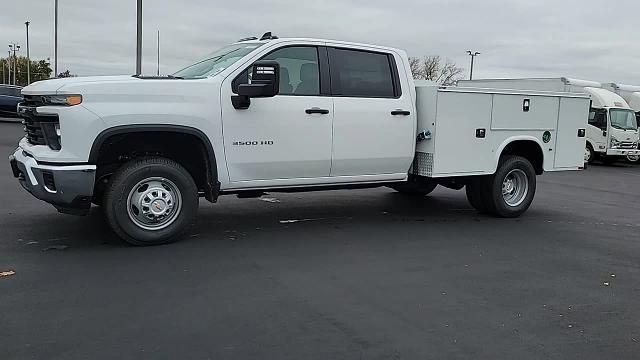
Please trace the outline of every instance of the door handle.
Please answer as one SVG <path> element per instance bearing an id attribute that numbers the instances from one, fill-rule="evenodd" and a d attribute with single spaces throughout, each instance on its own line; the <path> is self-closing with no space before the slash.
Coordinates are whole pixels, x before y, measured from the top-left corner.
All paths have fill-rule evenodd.
<path id="1" fill-rule="evenodd" d="M 410 111 L 402 110 L 398 110 L 400 109 L 391 111 L 391 115 L 395 115 L 393 116 L 400 115 L 407 116 L 411 114 L 411 112 Z"/>
<path id="2" fill-rule="evenodd" d="M 325 109 L 322 109 L 315 107 L 313 108 L 307 109 L 304 111 L 308 114 L 329 114 L 329 110 Z"/>

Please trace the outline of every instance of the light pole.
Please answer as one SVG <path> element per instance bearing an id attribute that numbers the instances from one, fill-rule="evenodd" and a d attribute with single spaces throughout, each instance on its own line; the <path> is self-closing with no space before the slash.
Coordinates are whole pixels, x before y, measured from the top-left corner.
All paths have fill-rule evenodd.
<path id="1" fill-rule="evenodd" d="M 136 75 L 141 75 L 142 49 L 142 10 L 143 12 L 142 5 L 142 0 L 137 0 L 137 36 L 136 59 Z"/>
<path id="2" fill-rule="evenodd" d="M 30 64 L 29 45 L 29 26 L 30 22 L 26 21 L 25 23 L 26 27 L 26 46 L 27 66 L 27 82 L 26 86 L 30 84 Z"/>
<path id="3" fill-rule="evenodd" d="M 160 31 L 158 28 L 157 33 L 157 76 L 160 76 Z"/>
<path id="4" fill-rule="evenodd" d="M 481 53 L 476 51 L 472 51 L 468 50 L 467 53 L 470 57 L 471 55 L 471 62 L 470 75 L 469 79 L 472 80 L 473 75 L 474 61 L 475 57 L 481 54 Z"/>
<path id="5" fill-rule="evenodd" d="M 13 56 L 14 60 L 13 65 L 13 70 L 14 74 L 13 85 L 16 85 L 17 79 L 16 73 L 17 65 L 17 61 L 16 52 L 20 50 L 20 45 L 16 44 L 17 43 L 13 43 L 8 45 L 9 47 L 9 53 L 13 52 Z"/>
<path id="6" fill-rule="evenodd" d="M 55 0 L 54 21 L 54 74 L 53 78 L 57 77 L 58 72 L 58 0 Z"/>
<path id="7" fill-rule="evenodd" d="M 8 72 L 7 81 L 8 79 L 7 84 L 11 85 L 11 50 L 8 50 L 7 64 Z"/>

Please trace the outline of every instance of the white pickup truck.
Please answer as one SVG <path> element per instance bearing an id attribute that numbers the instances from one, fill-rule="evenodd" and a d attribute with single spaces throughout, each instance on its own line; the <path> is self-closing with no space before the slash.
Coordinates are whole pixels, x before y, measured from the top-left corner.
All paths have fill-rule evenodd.
<path id="1" fill-rule="evenodd" d="M 319 39 L 280 39 L 267 33 L 261 38 L 244 39 L 219 50 L 169 77 L 128 76 L 69 78 L 37 82 L 23 89 L 25 101 L 18 106 L 27 132 L 10 158 L 14 174 L 26 190 L 65 213 L 86 214 L 92 203 L 102 206 L 111 227 L 121 238 L 134 245 L 160 244 L 176 240 L 195 219 L 200 196 L 214 203 L 219 195 L 235 194 L 241 197 L 258 197 L 265 192 L 389 186 L 400 192 L 422 196 L 429 193 L 439 184 L 456 190 L 465 187 L 470 203 L 480 211 L 503 217 L 517 217 L 527 210 L 533 199 L 536 187 L 536 176 L 546 171 L 582 169 L 589 98 L 583 94 L 444 87 L 413 83 L 406 52 L 393 48 Z"/>

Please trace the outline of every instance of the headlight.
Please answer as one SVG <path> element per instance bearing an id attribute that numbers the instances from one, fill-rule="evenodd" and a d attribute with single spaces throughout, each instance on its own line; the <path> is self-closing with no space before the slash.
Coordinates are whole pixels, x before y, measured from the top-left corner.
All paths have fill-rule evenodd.
<path id="1" fill-rule="evenodd" d="M 47 95 L 40 97 L 45 105 L 55 105 L 72 106 L 77 105 L 82 103 L 82 95 Z"/>
<path id="2" fill-rule="evenodd" d="M 621 142 L 616 139 L 616 138 L 612 136 L 610 139 L 610 146 L 611 148 L 615 148 L 622 144 L 621 143 Z"/>

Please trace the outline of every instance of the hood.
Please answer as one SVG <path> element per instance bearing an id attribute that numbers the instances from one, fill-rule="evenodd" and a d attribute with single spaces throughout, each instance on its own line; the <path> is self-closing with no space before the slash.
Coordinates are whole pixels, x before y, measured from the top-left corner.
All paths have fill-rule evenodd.
<path id="1" fill-rule="evenodd" d="M 110 82 L 142 81 L 130 75 L 121 75 L 119 76 L 99 76 L 79 77 L 57 78 L 44 80 L 35 82 L 22 89 L 22 95 L 31 95 L 52 94 L 57 92 L 65 87 L 72 85 L 76 85 L 99 82 L 101 83 Z"/>

